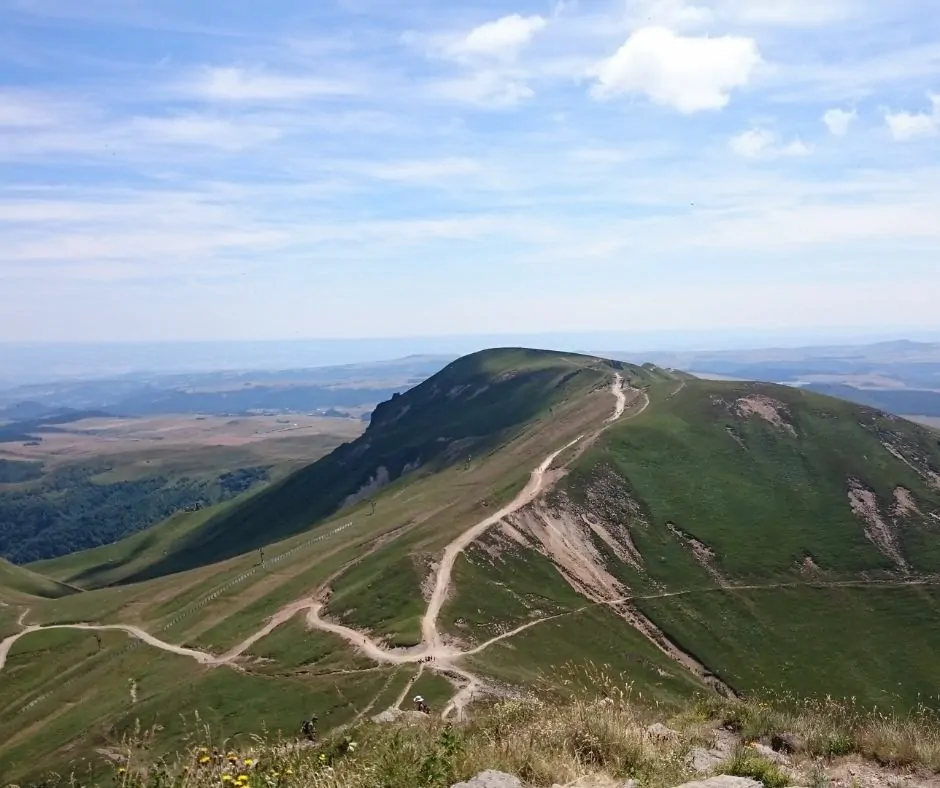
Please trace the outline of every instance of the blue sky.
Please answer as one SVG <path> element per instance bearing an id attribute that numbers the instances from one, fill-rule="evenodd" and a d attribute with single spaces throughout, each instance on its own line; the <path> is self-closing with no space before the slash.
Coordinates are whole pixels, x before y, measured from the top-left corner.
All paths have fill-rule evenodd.
<path id="1" fill-rule="evenodd" d="M 124 340 L 386 336 L 563 330 L 819 329 L 866 325 L 940 327 L 940 20 L 933 0 L 537 0 L 457 2 L 365 0 L 0 0 L 0 340 Z"/>

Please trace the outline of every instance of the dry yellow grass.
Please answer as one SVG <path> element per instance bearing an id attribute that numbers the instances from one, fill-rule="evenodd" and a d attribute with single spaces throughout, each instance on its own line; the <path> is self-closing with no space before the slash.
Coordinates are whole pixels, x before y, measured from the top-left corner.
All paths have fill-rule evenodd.
<path id="1" fill-rule="evenodd" d="M 700 698 L 681 709 L 651 705 L 629 688 L 588 667 L 565 683 L 565 687 L 590 685 L 596 691 L 588 695 L 536 689 L 529 697 L 506 700 L 477 710 L 472 721 L 454 725 L 431 718 L 394 724 L 365 724 L 332 733 L 316 745 L 298 741 L 270 741 L 258 736 L 252 745 L 234 751 L 195 722 L 192 746 L 169 761 L 152 755 L 149 735 L 140 735 L 105 753 L 111 765 L 75 769 L 72 774 L 40 783 L 46 788 L 116 786 L 128 788 L 444 788 L 490 768 L 507 772 L 534 786 L 568 785 L 588 776 L 597 785 L 613 785 L 615 781 L 633 777 L 645 788 L 669 788 L 694 777 L 686 761 L 691 747 L 710 745 L 716 727 L 738 732 L 740 745 L 715 772 L 754 777 L 770 788 L 791 784 L 778 767 L 745 745 L 759 739 L 769 743 L 778 734 L 795 734 L 806 740 L 807 753 L 793 756 L 793 766 L 811 776 L 810 783 L 828 784 L 825 770 L 849 756 L 867 758 L 884 771 L 886 784 L 893 784 L 902 767 L 928 776 L 940 772 L 940 729 L 936 715 L 925 708 L 908 716 L 890 715 L 831 700 L 797 702 L 785 697 L 776 701 Z M 664 722 L 676 735 L 654 736 L 647 730 L 652 722 Z"/>

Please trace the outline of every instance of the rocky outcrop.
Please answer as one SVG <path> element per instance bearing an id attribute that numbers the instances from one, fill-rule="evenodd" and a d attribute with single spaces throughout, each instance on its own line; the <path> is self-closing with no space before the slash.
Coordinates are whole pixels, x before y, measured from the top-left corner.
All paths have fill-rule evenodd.
<path id="1" fill-rule="evenodd" d="M 718 775 L 704 780 L 687 782 L 677 787 L 680 788 L 763 788 L 763 783 L 750 778 L 732 776 L 728 775 Z"/>
<path id="2" fill-rule="evenodd" d="M 492 770 L 488 770 L 480 773 L 468 781 L 455 784 L 450 788 L 522 788 L 522 783 L 520 779 L 512 775 L 503 772 Z"/>

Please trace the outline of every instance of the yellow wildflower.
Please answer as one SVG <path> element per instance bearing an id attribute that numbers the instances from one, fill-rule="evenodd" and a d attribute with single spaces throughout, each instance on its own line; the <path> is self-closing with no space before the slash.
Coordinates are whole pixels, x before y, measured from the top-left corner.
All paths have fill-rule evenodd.
<path id="1" fill-rule="evenodd" d="M 118 769 L 118 774 L 122 774 L 122 775 L 126 773 L 126 769 L 123 767 L 122 767 Z"/>
<path id="2" fill-rule="evenodd" d="M 221 778 L 224 783 L 229 783 L 233 781 L 233 779 L 231 775 L 225 774 Z"/>
<path id="3" fill-rule="evenodd" d="M 254 763 L 253 759 L 249 758 L 245 758 L 244 762 L 246 766 L 250 766 Z"/>
<path id="4" fill-rule="evenodd" d="M 211 759 L 208 755 L 202 755 L 198 760 L 199 763 L 204 765 L 205 764 L 209 763 Z"/>
<path id="5" fill-rule="evenodd" d="M 289 768 L 285 771 L 285 774 L 289 775 L 293 775 L 293 770 Z"/>

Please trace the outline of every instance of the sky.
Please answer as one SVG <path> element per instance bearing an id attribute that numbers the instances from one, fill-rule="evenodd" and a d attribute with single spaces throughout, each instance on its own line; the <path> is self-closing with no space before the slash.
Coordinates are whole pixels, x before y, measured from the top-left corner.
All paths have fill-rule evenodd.
<path id="1" fill-rule="evenodd" d="M 81 0 L 0 0 L 0 341 L 131 341 L 410 336 L 561 331 L 831 331 L 844 326 L 940 329 L 940 20 L 933 0 L 400 0 Z"/>

